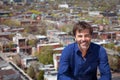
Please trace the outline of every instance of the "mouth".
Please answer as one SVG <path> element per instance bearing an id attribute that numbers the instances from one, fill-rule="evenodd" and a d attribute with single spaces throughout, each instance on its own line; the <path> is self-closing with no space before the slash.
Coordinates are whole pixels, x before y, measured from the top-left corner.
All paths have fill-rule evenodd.
<path id="1" fill-rule="evenodd" d="M 89 44 L 86 42 L 82 42 L 81 45 L 85 46 L 85 45 Z"/>
<path id="2" fill-rule="evenodd" d="M 87 48 L 89 44 L 86 42 L 84 42 L 79 45 L 83 48 Z"/>

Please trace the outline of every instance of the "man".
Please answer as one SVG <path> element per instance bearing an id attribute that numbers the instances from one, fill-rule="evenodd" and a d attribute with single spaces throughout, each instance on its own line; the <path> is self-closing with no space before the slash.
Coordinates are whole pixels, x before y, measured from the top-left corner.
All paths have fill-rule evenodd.
<path id="1" fill-rule="evenodd" d="M 70 44 L 64 48 L 64 51 L 63 49 L 62 54 L 60 60 L 60 64 L 58 72 L 58 76 L 57 79 L 60 80 L 97 80 L 97 68 L 99 68 L 100 74 L 100 79 L 98 80 L 111 80 L 111 75 L 110 68 L 108 62 L 108 58 L 105 50 L 102 46 L 92 43 L 91 41 L 93 30 L 91 26 L 91 25 L 86 22 L 82 21 L 83 22 L 79 22 L 74 25 L 73 30 L 73 34 L 75 38 L 75 43 Z"/>

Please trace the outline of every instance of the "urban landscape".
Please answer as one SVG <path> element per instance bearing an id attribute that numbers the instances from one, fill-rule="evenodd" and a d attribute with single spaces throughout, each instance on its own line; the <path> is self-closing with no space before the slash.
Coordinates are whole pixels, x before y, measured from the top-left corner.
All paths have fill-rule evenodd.
<path id="1" fill-rule="evenodd" d="M 0 0 L 0 80 L 57 80 L 57 76 L 59 65 L 60 58 L 62 51 L 67 45 L 72 43 L 75 42 L 72 31 L 73 25 L 75 23 L 79 21 L 85 21 L 92 25 L 93 31 L 92 39 L 91 41 L 102 46 L 106 49 L 111 70 L 112 76 L 112 80 L 120 80 L 120 0 L 110 0 L 112 1 L 106 0 Z M 100 76 L 99 71 L 98 71 L 97 75 Z"/>

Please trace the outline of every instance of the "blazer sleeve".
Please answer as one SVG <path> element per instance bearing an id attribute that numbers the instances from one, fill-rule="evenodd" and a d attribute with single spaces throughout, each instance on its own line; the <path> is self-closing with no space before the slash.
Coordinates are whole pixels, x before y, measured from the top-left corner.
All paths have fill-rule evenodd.
<path id="1" fill-rule="evenodd" d="M 57 80 L 73 80 L 72 75 L 70 69 L 70 57 L 71 49 L 69 49 L 68 47 L 66 48 L 62 51 L 62 54 L 60 58 L 59 68 L 58 71 Z"/>
<path id="2" fill-rule="evenodd" d="M 108 61 L 108 57 L 106 51 L 103 47 L 101 47 L 99 53 L 99 67 L 100 75 L 100 79 L 98 80 L 111 80 L 111 74 L 110 67 Z"/>

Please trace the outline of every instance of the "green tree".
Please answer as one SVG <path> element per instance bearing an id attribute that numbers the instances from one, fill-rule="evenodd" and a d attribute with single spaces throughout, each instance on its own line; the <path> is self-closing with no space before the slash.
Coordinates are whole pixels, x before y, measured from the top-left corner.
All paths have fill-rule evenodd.
<path id="1" fill-rule="evenodd" d="M 39 67 L 41 64 L 40 65 L 38 61 L 34 62 L 30 65 L 33 66 L 34 70 L 36 73 L 39 72 Z"/>
<path id="2" fill-rule="evenodd" d="M 11 20 L 9 19 L 10 20 L 5 20 L 2 24 L 10 26 L 20 26 L 20 24 L 16 21 Z"/>
<path id="3" fill-rule="evenodd" d="M 35 45 L 37 42 L 37 40 L 33 39 L 29 40 L 28 41 L 28 45 L 32 46 L 36 46 Z"/>
<path id="4" fill-rule="evenodd" d="M 23 37 L 24 36 L 28 33 L 31 31 L 30 30 L 29 25 L 27 27 L 26 25 L 23 33 Z"/>
<path id="5" fill-rule="evenodd" d="M 118 47 L 117 46 L 116 51 L 120 52 L 120 47 Z"/>
<path id="6" fill-rule="evenodd" d="M 13 42 L 11 40 L 8 45 L 9 46 L 9 50 L 11 50 L 13 47 Z"/>
<path id="7" fill-rule="evenodd" d="M 105 47 L 110 49 L 114 49 L 114 45 L 116 44 L 113 43 L 108 43 L 110 44 L 105 44 Z"/>
<path id="8" fill-rule="evenodd" d="M 63 31 L 64 32 L 71 32 L 72 28 L 73 28 L 73 24 L 71 23 L 67 24 L 66 24 L 59 28 L 59 30 Z"/>
<path id="9" fill-rule="evenodd" d="M 12 39 L 14 35 L 15 34 L 11 34 L 8 36 L 11 41 Z"/>
<path id="10" fill-rule="evenodd" d="M 19 54 L 15 55 L 13 57 L 13 62 L 20 67 L 21 65 L 21 58 Z"/>
<path id="11" fill-rule="evenodd" d="M 27 70 L 27 74 L 32 78 L 34 79 L 36 74 L 35 73 L 34 69 L 31 65 Z"/>
<path id="12" fill-rule="evenodd" d="M 38 57 L 39 61 L 44 64 L 52 64 L 53 62 L 53 54 L 54 52 L 52 47 L 50 46 L 44 46 L 46 47 L 42 47 L 39 54 L 38 52 L 36 57 Z"/>
<path id="13" fill-rule="evenodd" d="M 120 70 L 120 61 L 119 63 L 120 59 L 120 56 L 116 55 L 108 55 L 108 58 L 110 66 L 112 70 Z"/>
<path id="14" fill-rule="evenodd" d="M 42 75 L 44 75 L 44 71 L 42 70 L 40 70 L 37 76 L 37 80 L 44 80 L 44 76 Z"/>
<path id="15" fill-rule="evenodd" d="M 36 10 L 30 10 L 27 12 L 32 12 L 32 13 L 37 15 L 41 14 L 41 12 Z"/>

